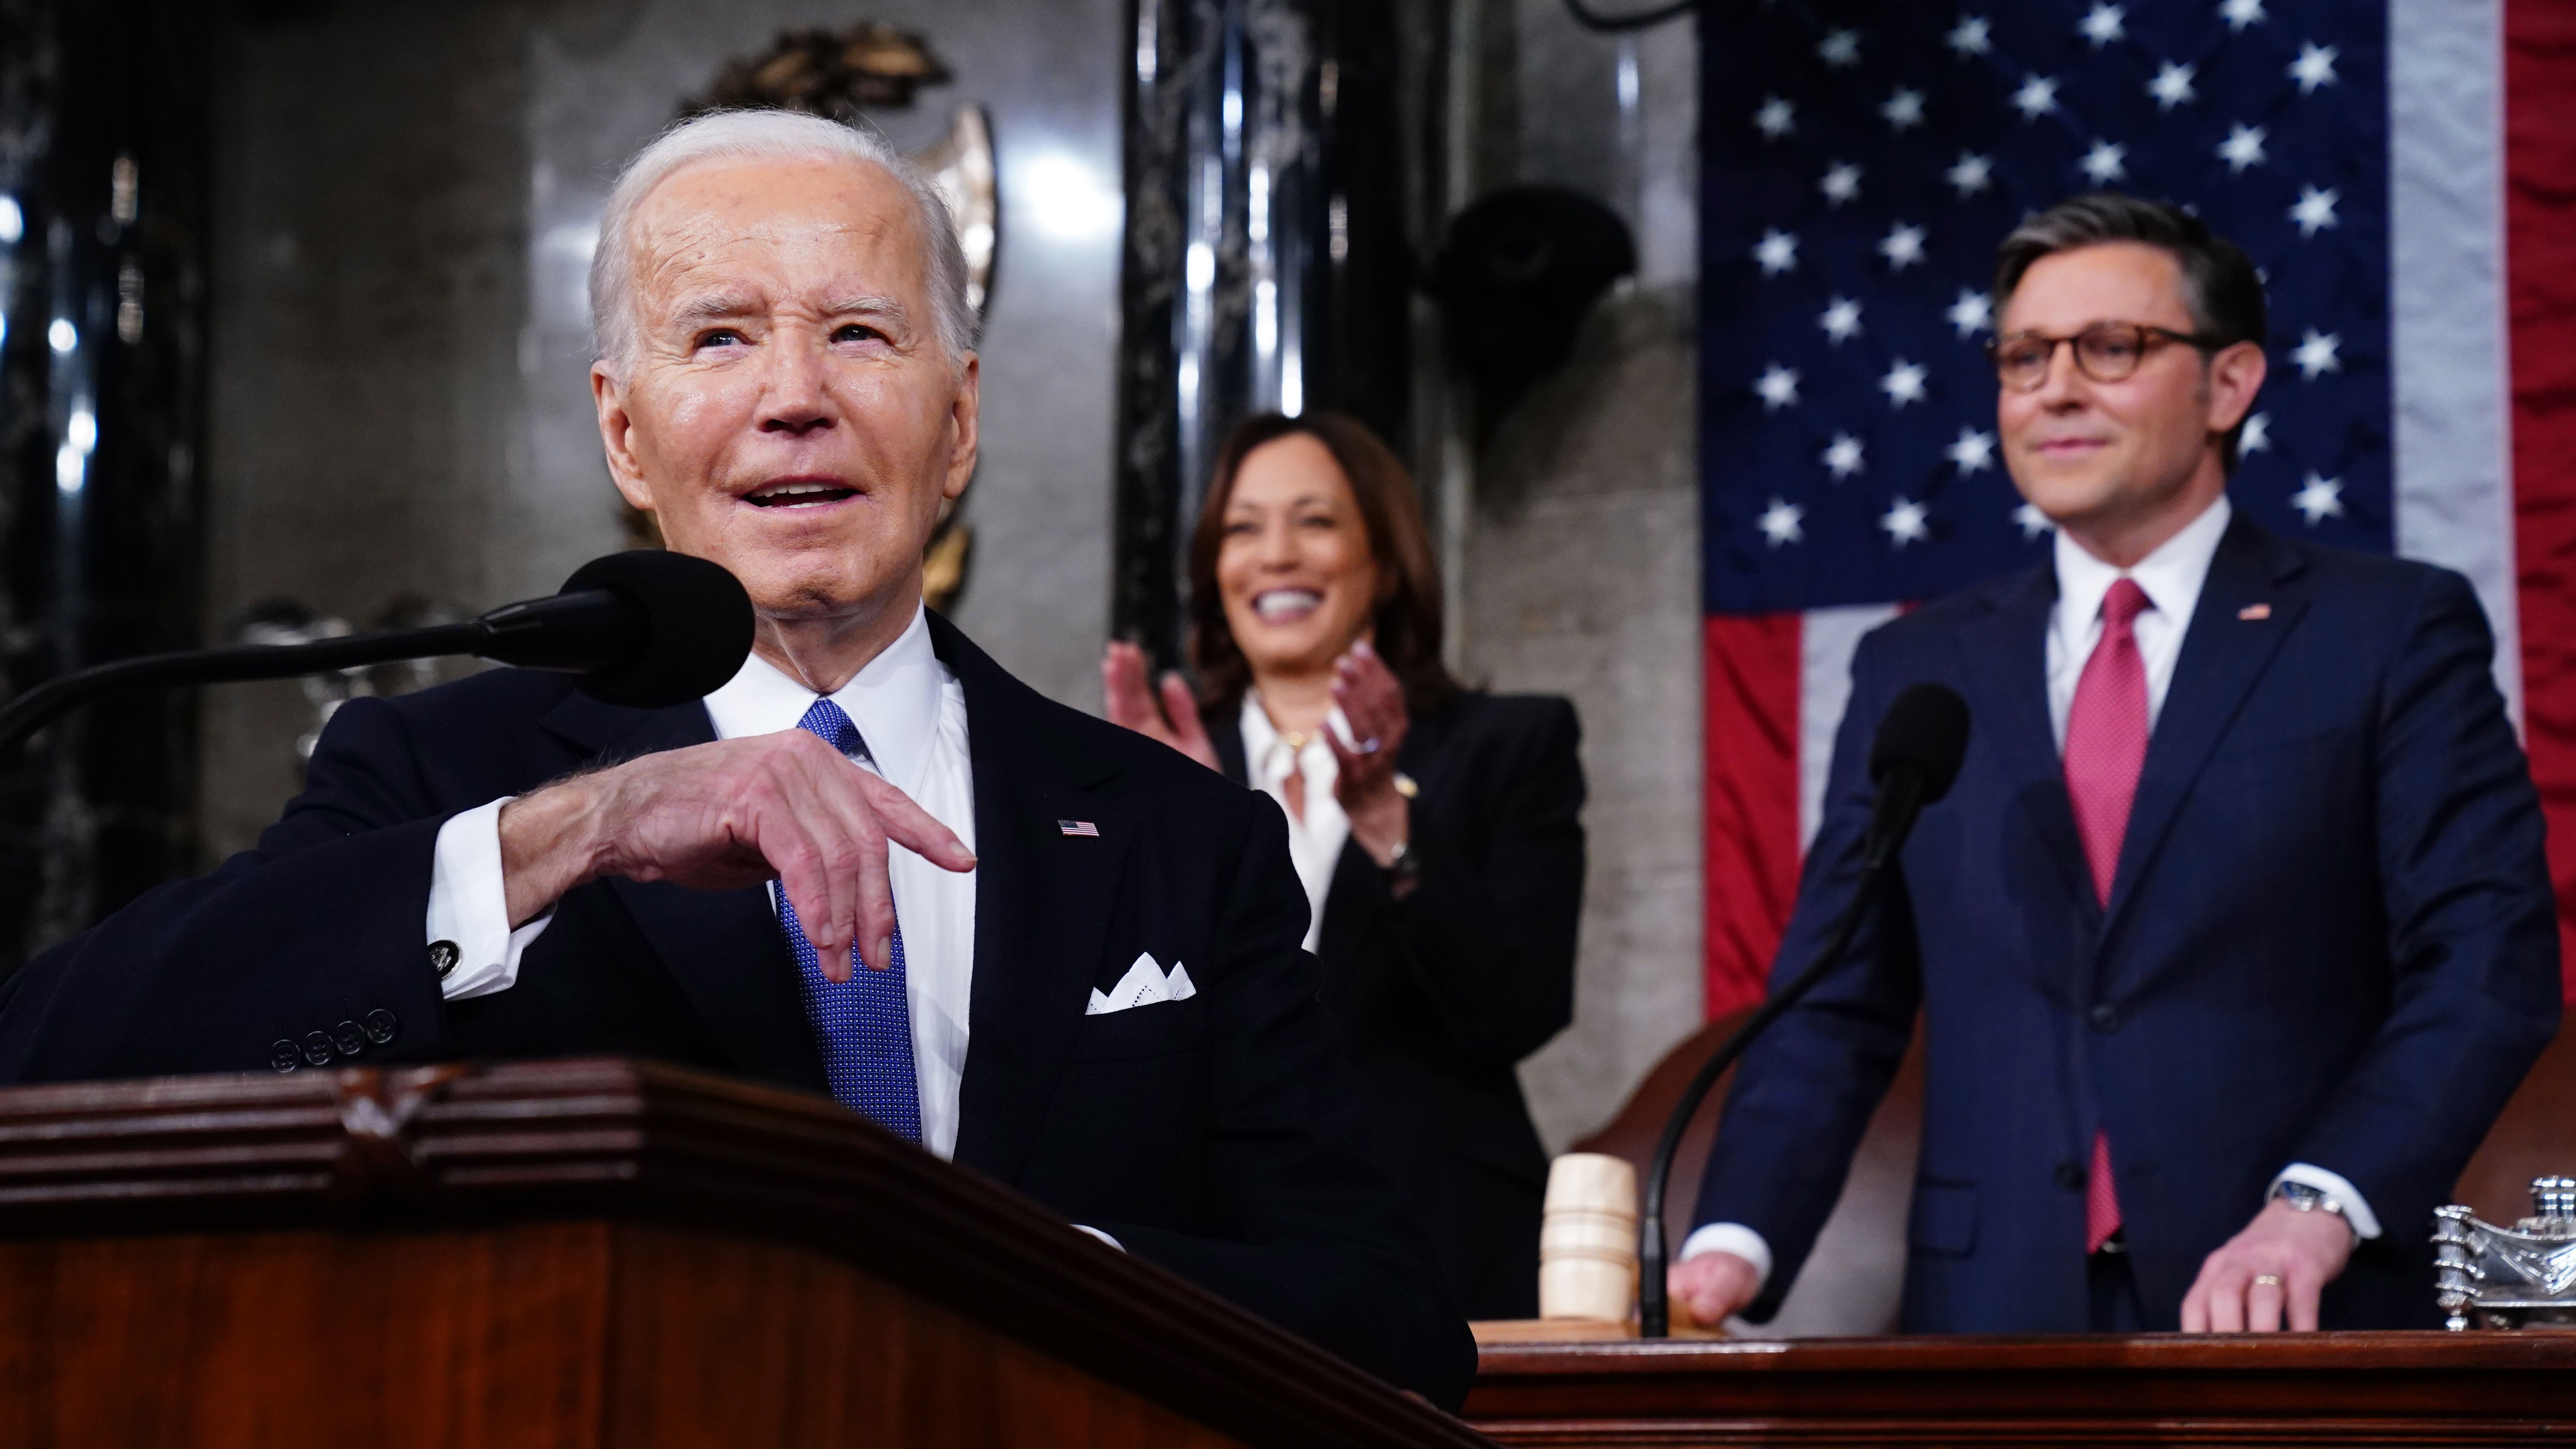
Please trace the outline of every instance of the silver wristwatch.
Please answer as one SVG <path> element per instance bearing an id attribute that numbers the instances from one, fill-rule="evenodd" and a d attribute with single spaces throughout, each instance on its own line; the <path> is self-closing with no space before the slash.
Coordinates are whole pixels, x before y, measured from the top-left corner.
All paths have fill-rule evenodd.
<path id="1" fill-rule="evenodd" d="M 2331 1193 L 2307 1183 L 2291 1180 L 2276 1183 L 2270 1197 L 2302 1212 L 2327 1212 L 2345 1220 L 2348 1228 L 2352 1226 L 2343 1204 Z"/>

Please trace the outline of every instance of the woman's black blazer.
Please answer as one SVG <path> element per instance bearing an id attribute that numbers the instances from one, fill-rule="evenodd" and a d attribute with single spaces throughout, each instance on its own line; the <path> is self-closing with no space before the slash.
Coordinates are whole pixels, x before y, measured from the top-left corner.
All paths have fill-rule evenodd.
<path id="1" fill-rule="evenodd" d="M 1576 712 L 1564 698 L 1468 693 L 1412 720 L 1397 765 L 1420 786 L 1411 811 L 1411 842 L 1422 864 L 1418 885 L 1402 902 L 1390 896 L 1387 876 L 1355 841 L 1345 846 L 1329 891 L 1318 949 L 1323 1001 L 1349 1033 L 1352 1054 L 1372 1096 L 1373 1155 L 1407 1191 L 1435 1241 L 1453 1297 L 1472 1319 L 1536 1316 L 1537 1244 L 1547 1163 L 1514 1067 L 1568 1024 L 1572 1011 L 1576 936 L 1585 872 L 1585 840 L 1579 817 L 1585 795 Z M 1226 774 L 1247 781 L 1238 703 L 1208 708 L 1202 717 Z"/>

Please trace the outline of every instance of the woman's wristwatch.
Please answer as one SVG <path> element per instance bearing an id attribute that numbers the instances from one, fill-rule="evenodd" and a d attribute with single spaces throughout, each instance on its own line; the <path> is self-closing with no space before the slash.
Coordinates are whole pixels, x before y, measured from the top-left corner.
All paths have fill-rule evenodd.
<path id="1" fill-rule="evenodd" d="M 1390 857 L 1385 867 L 1391 892 L 1400 898 L 1409 892 L 1418 883 L 1420 876 L 1420 862 L 1418 853 L 1409 840 L 1395 842 L 1391 850 Z"/>

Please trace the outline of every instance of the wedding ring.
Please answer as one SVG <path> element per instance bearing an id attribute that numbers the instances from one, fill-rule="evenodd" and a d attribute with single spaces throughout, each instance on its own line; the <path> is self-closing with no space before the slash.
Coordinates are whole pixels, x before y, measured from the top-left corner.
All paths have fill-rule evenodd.
<path id="1" fill-rule="evenodd" d="M 2277 1275 L 2267 1274 L 2259 1274 L 2253 1280 L 2254 1285 L 2267 1285 L 2279 1288 L 2284 1286 L 2283 1279 Z"/>

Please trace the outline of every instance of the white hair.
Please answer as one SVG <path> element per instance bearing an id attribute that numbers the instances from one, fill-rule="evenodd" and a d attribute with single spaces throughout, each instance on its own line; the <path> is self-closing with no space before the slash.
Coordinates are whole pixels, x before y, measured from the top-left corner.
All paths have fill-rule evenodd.
<path id="1" fill-rule="evenodd" d="M 912 198 L 927 255 L 925 268 L 936 336 L 954 366 L 962 367 L 974 344 L 974 320 L 966 299 L 966 264 L 946 203 L 934 186 L 881 136 L 805 113 L 767 109 L 719 111 L 676 123 L 633 157 L 620 173 L 608 200 L 590 267 L 588 286 L 595 356 L 613 375 L 622 377 L 639 344 L 637 304 L 633 294 L 636 266 L 634 228 L 644 202 L 660 184 L 688 166 L 732 160 L 848 160 L 879 167 L 899 181 Z"/>

